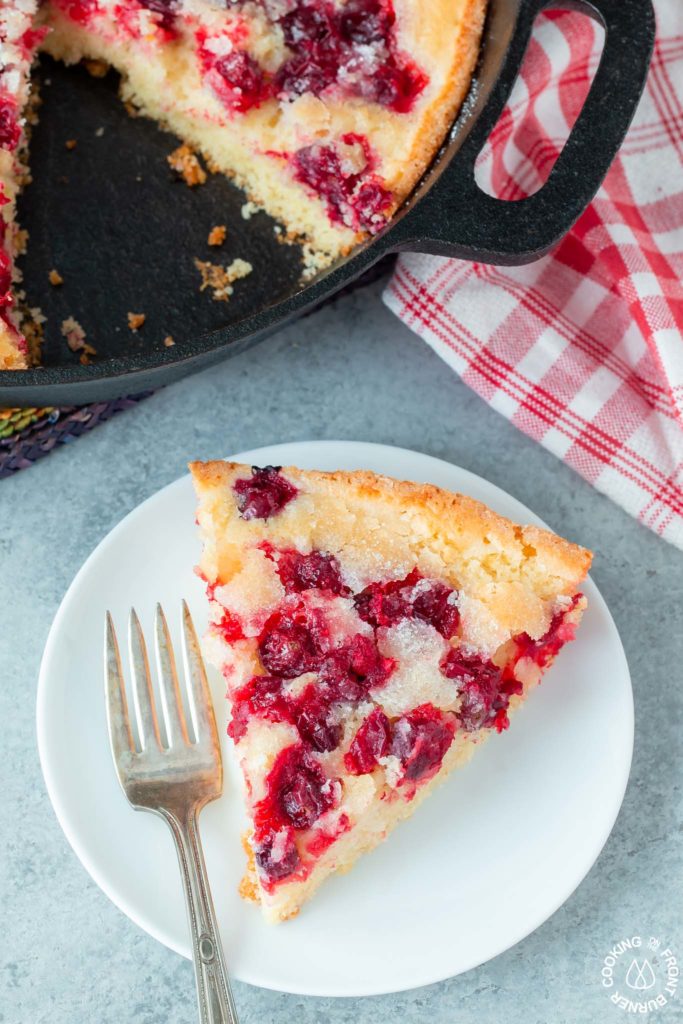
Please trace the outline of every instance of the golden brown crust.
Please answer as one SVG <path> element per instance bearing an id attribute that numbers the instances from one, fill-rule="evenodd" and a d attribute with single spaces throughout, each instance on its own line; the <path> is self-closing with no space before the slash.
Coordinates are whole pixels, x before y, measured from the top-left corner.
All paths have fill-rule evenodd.
<path id="1" fill-rule="evenodd" d="M 562 565 L 568 575 L 575 578 L 577 587 L 589 571 L 592 559 L 591 552 L 551 532 L 531 525 L 521 526 L 496 513 L 481 502 L 462 494 L 449 492 L 434 485 L 397 480 L 368 471 L 338 471 L 334 472 L 302 471 L 295 467 L 283 467 L 284 474 L 293 480 L 317 482 L 327 487 L 338 486 L 353 491 L 360 497 L 383 500 L 399 506 L 420 509 L 441 522 L 445 530 L 455 523 L 463 535 L 470 532 L 496 534 L 504 545 L 521 545 L 529 549 L 529 554 L 541 554 Z M 199 493 L 214 488 L 226 488 L 233 482 L 237 474 L 249 468 L 239 464 L 225 461 L 191 462 L 189 467 Z"/>
<path id="2" fill-rule="evenodd" d="M 395 210 L 405 200 L 425 172 L 442 143 L 467 95 L 478 56 L 488 0 L 468 0 L 461 16 L 460 27 L 450 69 L 441 90 L 422 114 L 420 126 L 403 166 L 404 172 L 400 177 L 387 182 L 396 196 Z M 430 11 L 433 44 L 436 54 L 443 41 L 443 31 L 440 27 L 438 12 Z"/>

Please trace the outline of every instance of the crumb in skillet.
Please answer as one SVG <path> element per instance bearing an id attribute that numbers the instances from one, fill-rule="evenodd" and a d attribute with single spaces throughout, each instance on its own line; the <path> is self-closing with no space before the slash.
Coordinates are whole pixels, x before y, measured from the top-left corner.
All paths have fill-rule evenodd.
<path id="1" fill-rule="evenodd" d="M 243 204 L 241 208 L 241 215 L 244 220 L 250 220 L 254 213 L 258 212 L 261 208 L 257 204 L 250 200 Z"/>
<path id="2" fill-rule="evenodd" d="M 48 275 L 49 283 L 53 286 L 57 287 L 63 284 L 64 280 L 62 276 L 56 269 L 50 270 Z"/>
<path id="3" fill-rule="evenodd" d="M 135 333 L 144 325 L 147 316 L 143 313 L 138 313 L 128 312 L 127 315 L 128 326 L 131 331 Z"/>
<path id="4" fill-rule="evenodd" d="M 163 345 L 168 348 L 175 346 L 175 341 L 171 335 L 167 335 L 163 340 Z"/>
<path id="5" fill-rule="evenodd" d="M 75 353 L 80 353 L 79 360 L 82 365 L 88 365 L 90 362 L 90 356 L 96 355 L 96 349 L 85 341 L 86 335 L 84 330 L 78 321 L 76 321 L 73 317 L 69 317 L 61 323 L 61 332 L 65 339 L 70 350 Z"/>
<path id="6" fill-rule="evenodd" d="M 205 183 L 207 179 L 207 175 L 193 151 L 187 144 L 183 144 L 166 157 L 169 165 L 190 188 Z"/>
<path id="7" fill-rule="evenodd" d="M 222 245 L 226 238 L 227 230 L 225 225 L 216 225 L 210 230 L 208 237 L 208 245 L 215 247 Z"/>
<path id="8" fill-rule="evenodd" d="M 236 280 L 246 277 L 252 272 L 253 268 L 251 264 L 244 260 L 237 258 L 227 267 L 195 259 L 195 265 L 201 274 L 202 280 L 200 291 L 211 288 L 214 301 L 227 301 L 233 293 L 233 284 Z"/>
<path id="9" fill-rule="evenodd" d="M 77 146 L 77 139 L 73 138 L 66 140 L 65 145 L 66 149 L 70 151 L 74 150 Z"/>
<path id="10" fill-rule="evenodd" d="M 83 63 L 86 69 L 91 76 L 95 78 L 101 78 L 105 77 L 109 70 L 110 66 L 106 61 L 99 59 L 87 59 L 83 61 Z"/>

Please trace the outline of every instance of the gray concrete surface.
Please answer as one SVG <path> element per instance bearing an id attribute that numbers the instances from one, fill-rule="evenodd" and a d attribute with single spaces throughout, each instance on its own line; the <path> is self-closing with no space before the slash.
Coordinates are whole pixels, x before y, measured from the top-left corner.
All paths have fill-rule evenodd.
<path id="1" fill-rule="evenodd" d="M 611 1005 L 599 978 L 602 959 L 616 940 L 635 934 L 656 935 L 683 956 L 681 781 L 683 765 L 683 556 L 644 529 L 480 402 L 427 347 L 381 306 L 377 287 L 344 299 L 274 337 L 255 350 L 172 387 L 0 485 L 0 845 L 0 1021 L 4 1024 L 175 1024 L 196 1020 L 191 966 L 140 931 L 97 889 L 72 853 L 53 815 L 41 776 L 34 732 L 34 700 L 39 662 L 50 623 L 66 587 L 92 548 L 137 503 L 182 473 L 190 457 L 214 457 L 274 441 L 319 438 L 363 439 L 411 447 L 455 462 L 485 476 L 527 503 L 555 528 L 597 551 L 594 575 L 621 630 L 633 677 L 636 706 L 636 742 L 632 774 L 622 813 L 601 857 L 581 887 L 543 927 L 516 947 L 468 974 L 422 990 L 362 1000 L 299 998 L 236 985 L 236 996 L 243 1024 L 389 1024 L 551 1024 L 624 1021 L 637 1016 Z M 681 995 L 649 1017 L 666 1023 L 681 1019 Z"/>

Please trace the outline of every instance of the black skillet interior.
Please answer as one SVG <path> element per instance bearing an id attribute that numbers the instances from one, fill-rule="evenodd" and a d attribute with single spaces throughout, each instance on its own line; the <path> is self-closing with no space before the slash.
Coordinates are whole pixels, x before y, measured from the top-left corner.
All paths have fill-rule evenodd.
<path id="1" fill-rule="evenodd" d="M 607 26 L 606 48 L 589 98 L 547 185 L 529 200 L 505 204 L 484 195 L 473 182 L 473 162 L 500 113 L 519 70 L 535 16 L 549 0 L 491 0 L 475 84 L 458 125 L 424 181 L 387 229 L 306 287 L 301 282 L 301 250 L 278 241 L 275 222 L 262 212 L 243 218 L 244 195 L 219 174 L 195 190 L 176 180 L 165 159 L 178 141 L 143 118 L 129 118 L 117 97 L 117 76 L 94 80 L 83 68 L 66 68 L 43 57 L 38 73 L 43 103 L 31 143 L 32 184 L 25 190 L 18 213 L 31 241 L 22 265 L 27 296 L 48 316 L 41 369 L 0 374 L 0 405 L 79 403 L 159 386 L 241 350 L 343 287 L 389 252 L 408 249 L 501 263 L 522 263 L 541 255 L 568 229 L 595 192 L 627 129 L 645 78 L 654 32 L 650 0 L 570 0 L 569 4 L 600 18 Z M 253 274 L 236 283 L 230 303 L 214 302 L 208 290 L 200 294 L 195 258 L 225 264 L 237 256 L 253 263 Z M 59 325 L 71 315 L 80 322 L 97 353 L 90 366 L 81 366 L 62 338 Z M 221 248 L 208 247 L 207 234 L 217 223 L 227 225 L 227 239 Z M 127 313 L 144 313 L 147 321 L 137 334 L 128 330 Z M 48 271 L 56 268 L 65 280 L 61 288 L 48 285 Z M 163 346 L 169 333 L 176 340 L 173 348 Z"/>

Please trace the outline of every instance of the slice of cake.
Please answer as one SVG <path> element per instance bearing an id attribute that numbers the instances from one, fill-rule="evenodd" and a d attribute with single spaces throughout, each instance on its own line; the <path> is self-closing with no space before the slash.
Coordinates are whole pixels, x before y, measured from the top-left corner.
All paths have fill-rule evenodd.
<path id="1" fill-rule="evenodd" d="M 21 111 L 26 98 L 28 68 L 35 46 L 69 63 L 85 59 L 110 62 L 122 75 L 122 97 L 203 153 L 212 169 L 224 172 L 248 193 L 249 199 L 283 223 L 288 237 L 308 243 L 307 266 L 320 268 L 384 225 L 420 178 L 441 143 L 467 91 L 478 51 L 487 0 L 432 0 L 427 10 L 421 0 L 62 0 L 42 0 L 35 15 L 36 0 L 4 0 L 0 5 L 0 140 L 9 206 L 3 217 L 11 229 L 17 174 L 15 154 L 21 138 Z M 4 316 L 4 348 L 17 366 L 23 361 L 11 316 Z M 12 254 L 11 238 L 0 266 L 0 285 L 8 305 Z"/>
<path id="2" fill-rule="evenodd" d="M 230 710 L 229 729 L 244 775 L 251 828 L 245 840 L 249 863 L 242 894 L 258 901 L 271 922 L 292 917 L 330 873 L 348 870 L 361 854 L 372 849 L 489 736 L 508 727 L 510 717 L 576 630 L 587 601 L 577 590 L 589 569 L 591 553 L 537 527 L 519 527 L 472 499 L 438 489 L 363 472 L 327 473 L 213 462 L 192 464 L 203 549 L 199 570 L 206 583 L 212 614 L 204 650 L 225 679 Z"/>

